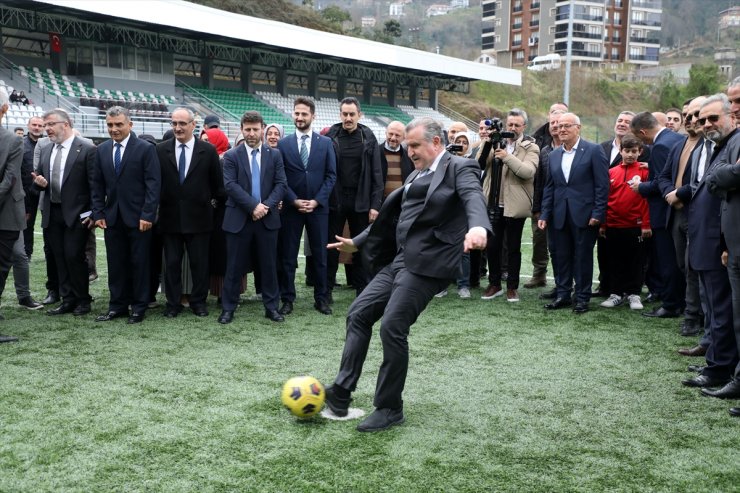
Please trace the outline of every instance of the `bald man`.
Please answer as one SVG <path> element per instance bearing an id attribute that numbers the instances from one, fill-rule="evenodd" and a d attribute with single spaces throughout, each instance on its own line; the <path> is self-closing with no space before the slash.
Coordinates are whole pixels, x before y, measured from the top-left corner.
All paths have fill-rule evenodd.
<path id="1" fill-rule="evenodd" d="M 405 138 L 405 125 L 399 121 L 392 121 L 388 126 L 386 130 L 386 140 L 379 145 L 380 157 L 384 188 L 383 198 L 387 197 L 390 193 L 401 186 L 414 168 L 413 164 L 408 155 L 406 150 L 402 144 Z"/>
<path id="2" fill-rule="evenodd" d="M 462 122 L 453 122 L 449 127 L 447 131 L 448 137 L 448 143 L 454 143 L 455 139 L 458 134 L 468 132 L 468 128 L 466 124 Z"/>

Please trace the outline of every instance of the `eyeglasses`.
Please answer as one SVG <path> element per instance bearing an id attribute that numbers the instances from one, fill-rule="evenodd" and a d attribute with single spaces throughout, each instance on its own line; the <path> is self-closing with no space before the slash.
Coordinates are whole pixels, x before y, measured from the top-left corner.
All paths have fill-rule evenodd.
<path id="1" fill-rule="evenodd" d="M 44 128 L 49 127 L 51 127 L 57 124 L 63 123 L 67 123 L 63 121 L 56 121 L 54 122 L 45 122 L 43 125 Z"/>
<path id="2" fill-rule="evenodd" d="M 190 121 L 171 121 L 170 124 L 173 127 L 185 127 L 189 125 L 189 124 L 193 122 L 193 120 L 188 120 Z"/>
<path id="3" fill-rule="evenodd" d="M 568 123 L 564 124 L 560 124 L 556 126 L 556 128 L 561 129 L 569 129 L 574 126 L 579 126 L 579 124 L 571 123 Z"/>
<path id="4" fill-rule="evenodd" d="M 689 113 L 685 114 L 685 121 L 688 122 L 692 121 L 693 118 L 697 118 L 699 115 L 699 111 L 697 111 L 693 113 Z"/>
<path id="5" fill-rule="evenodd" d="M 729 113 L 723 113 L 719 115 L 710 115 L 706 117 L 696 119 L 696 123 L 701 126 L 704 126 L 708 119 L 708 121 L 713 124 L 717 123 L 722 116 Z"/>

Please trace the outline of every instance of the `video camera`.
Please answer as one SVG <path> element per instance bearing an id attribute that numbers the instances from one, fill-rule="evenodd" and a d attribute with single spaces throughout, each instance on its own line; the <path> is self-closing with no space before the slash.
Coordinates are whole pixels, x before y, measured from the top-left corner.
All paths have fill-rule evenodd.
<path id="1" fill-rule="evenodd" d="M 463 152 L 463 146 L 459 144 L 454 144 L 454 143 L 446 146 L 446 150 L 449 152 L 454 154 Z"/>
<path id="2" fill-rule="evenodd" d="M 512 132 L 504 132 L 504 122 L 498 118 L 492 118 L 484 120 L 484 124 L 488 127 L 489 135 L 493 150 L 506 148 L 506 144 L 503 139 L 512 139 L 517 136 Z"/>

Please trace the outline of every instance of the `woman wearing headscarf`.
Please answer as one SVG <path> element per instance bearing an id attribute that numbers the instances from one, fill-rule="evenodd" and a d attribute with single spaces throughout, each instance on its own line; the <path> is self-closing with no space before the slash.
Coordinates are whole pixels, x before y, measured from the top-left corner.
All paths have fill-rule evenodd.
<path id="1" fill-rule="evenodd" d="M 282 125 L 275 123 L 271 123 L 266 126 L 264 132 L 264 140 L 267 145 L 272 148 L 276 148 L 278 141 L 284 137 L 284 129 Z"/>

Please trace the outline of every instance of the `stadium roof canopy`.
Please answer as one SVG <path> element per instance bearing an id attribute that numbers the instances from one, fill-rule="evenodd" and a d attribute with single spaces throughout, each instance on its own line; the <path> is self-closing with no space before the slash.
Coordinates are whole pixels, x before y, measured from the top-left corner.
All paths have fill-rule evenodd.
<path id="1" fill-rule="evenodd" d="M 74 14 L 76 18 L 95 22 L 118 25 L 125 24 L 139 29 L 146 28 L 168 36 L 181 36 L 232 45 L 260 47 L 274 51 L 316 59 L 331 59 L 342 62 L 411 73 L 421 76 L 464 82 L 478 80 L 521 86 L 521 72 L 407 48 L 341 35 L 314 30 L 269 20 L 236 14 L 179 0 L 114 1 L 66 0 L 34 0 L 20 2 L 21 8 L 65 17 Z M 11 0 L 9 4 L 20 4 Z"/>

